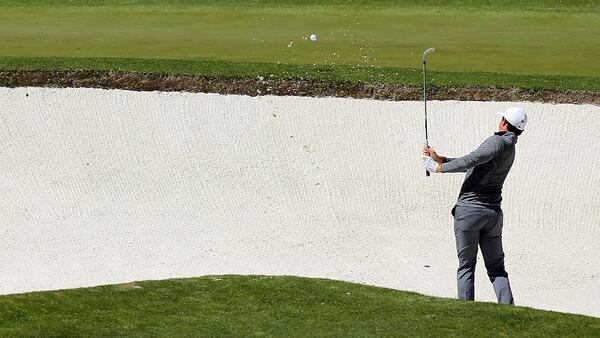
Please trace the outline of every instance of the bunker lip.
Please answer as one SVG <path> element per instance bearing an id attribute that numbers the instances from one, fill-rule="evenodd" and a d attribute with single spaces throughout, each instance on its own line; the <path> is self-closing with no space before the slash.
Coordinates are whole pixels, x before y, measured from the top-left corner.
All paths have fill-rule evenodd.
<path id="1" fill-rule="evenodd" d="M 0 87 L 82 87 L 142 91 L 193 92 L 248 95 L 253 96 L 265 95 L 366 98 L 379 100 L 410 101 L 419 100 L 422 94 L 420 85 L 399 84 L 339 82 L 256 77 L 246 78 L 158 74 L 112 71 L 84 70 L 0 70 Z M 428 98 L 432 100 L 483 101 L 524 101 L 554 103 L 592 104 L 600 105 L 600 92 L 584 91 L 536 90 L 537 89 L 481 87 L 475 86 L 467 87 L 429 86 Z"/>

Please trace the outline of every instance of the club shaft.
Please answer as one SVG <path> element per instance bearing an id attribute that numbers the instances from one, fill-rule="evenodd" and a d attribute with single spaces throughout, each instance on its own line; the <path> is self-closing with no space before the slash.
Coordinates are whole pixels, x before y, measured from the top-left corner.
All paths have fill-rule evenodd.
<path id="1" fill-rule="evenodd" d="M 426 83 L 427 79 L 426 72 L 426 62 L 424 59 L 423 64 L 423 97 L 424 103 L 425 123 L 425 132 L 426 146 L 428 146 L 428 136 L 427 117 L 427 106 L 426 87 Z"/>
<path id="2" fill-rule="evenodd" d="M 426 79 L 427 81 L 426 74 L 426 62 L 424 58 L 423 63 L 423 98 L 424 102 L 425 122 L 425 140 L 426 138 L 425 146 L 428 147 L 428 136 L 427 117 L 427 109 L 426 88 Z M 429 171 L 426 171 L 426 176 L 430 176 L 430 175 Z"/>

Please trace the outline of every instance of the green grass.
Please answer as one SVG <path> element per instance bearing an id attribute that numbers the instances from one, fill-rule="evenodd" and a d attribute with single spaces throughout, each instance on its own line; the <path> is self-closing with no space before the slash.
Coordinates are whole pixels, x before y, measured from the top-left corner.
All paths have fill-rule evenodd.
<path id="1" fill-rule="evenodd" d="M 282 7 L 317 6 L 356 7 L 427 7 L 502 10 L 510 9 L 517 10 L 586 12 L 600 10 L 600 4 L 595 0 L 470 0 L 0 0 L 0 5 L 17 6 L 104 6 L 159 5 L 179 5 L 183 6 L 198 5 L 209 5 L 255 7 L 259 6 Z"/>
<path id="2" fill-rule="evenodd" d="M 344 65 L 301 65 L 195 60 L 128 59 L 98 58 L 36 58 L 0 57 L 0 70 L 44 70 L 67 69 L 116 70 L 128 72 L 164 74 L 192 75 L 216 77 L 256 78 L 261 76 L 268 79 L 300 79 L 321 81 L 404 84 L 421 85 L 421 70 L 389 67 L 359 67 Z M 499 74 L 480 72 L 464 72 L 428 71 L 428 81 L 431 85 L 451 87 L 485 87 L 506 88 L 510 87 L 531 90 L 577 90 L 600 91 L 600 81 L 593 77 Z"/>
<path id="3" fill-rule="evenodd" d="M 600 44 L 596 41 L 600 35 L 600 4 L 596 1 L 465 1 L 376 1 L 372 4 L 365 0 L 351 1 L 345 5 L 342 1 L 332 1 L 316 7 L 316 1 L 191 1 L 187 0 L 155 1 L 27 1 L 25 7 L 21 2 L 0 0 L 0 57 L 61 57 L 207 60 L 279 64 L 311 64 L 334 66 L 420 68 L 422 51 L 433 45 L 439 50 L 430 57 L 429 67 L 433 70 L 521 74 L 564 75 L 600 78 Z M 307 34 L 318 33 L 318 42 L 306 40 Z"/>
<path id="4" fill-rule="evenodd" d="M 503 336 L 526 337 L 597 337 L 600 333 L 600 319 L 596 318 L 487 303 L 476 303 L 431 297 L 400 291 L 329 280 L 290 277 L 239 276 L 210 276 L 199 278 L 144 282 L 80 289 L 33 293 L 0 297 L 0 336 L 89 337 L 178 337 L 191 336 L 214 337 L 477 337 Z"/>

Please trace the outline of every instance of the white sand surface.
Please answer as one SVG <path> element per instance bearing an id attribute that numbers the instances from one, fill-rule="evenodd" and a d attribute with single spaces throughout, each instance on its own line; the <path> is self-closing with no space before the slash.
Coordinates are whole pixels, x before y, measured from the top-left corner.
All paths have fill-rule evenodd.
<path id="1" fill-rule="evenodd" d="M 170 93 L 88 89 L 1 88 L 0 99 L 0 293 L 5 294 L 144 280 L 219 274 L 257 274 L 325 277 L 449 297 L 455 297 L 455 246 L 450 212 L 459 190 L 463 174 L 434 175 L 427 179 L 420 165 L 420 148 L 424 141 L 422 103 L 328 98 L 222 96 L 215 94 Z M 531 117 L 527 130 L 518 140 L 516 161 L 505 185 L 504 197 L 506 262 L 517 305 L 600 316 L 600 107 L 589 105 L 559 105 L 535 103 L 432 101 L 430 105 L 430 142 L 442 155 L 461 156 L 472 150 L 497 129 L 498 117 L 493 113 L 516 104 L 523 106 Z M 480 259 L 475 298 L 484 301 L 496 300 Z"/>

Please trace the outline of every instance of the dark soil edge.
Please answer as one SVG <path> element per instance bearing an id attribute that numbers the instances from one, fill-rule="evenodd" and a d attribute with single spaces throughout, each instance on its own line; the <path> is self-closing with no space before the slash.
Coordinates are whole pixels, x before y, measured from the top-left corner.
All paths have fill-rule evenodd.
<path id="1" fill-rule="evenodd" d="M 0 87 L 78 87 L 131 90 L 136 91 L 171 91 L 250 95 L 255 96 L 261 95 L 329 97 L 345 97 L 400 101 L 405 100 L 422 100 L 422 89 L 419 85 L 397 84 L 377 84 L 268 78 L 245 78 L 209 77 L 186 75 L 149 74 L 114 71 L 80 70 L 7 70 L 0 72 Z M 441 86 L 428 87 L 428 99 L 437 100 L 482 101 L 523 101 L 557 103 L 594 104 L 600 106 L 600 92 L 577 91 L 541 90 L 514 88 L 450 87 Z"/>

